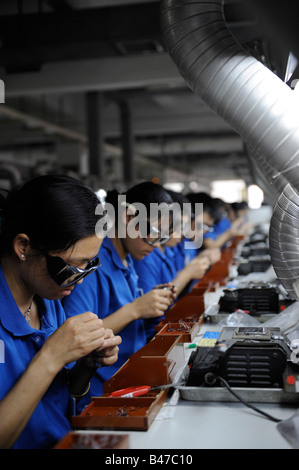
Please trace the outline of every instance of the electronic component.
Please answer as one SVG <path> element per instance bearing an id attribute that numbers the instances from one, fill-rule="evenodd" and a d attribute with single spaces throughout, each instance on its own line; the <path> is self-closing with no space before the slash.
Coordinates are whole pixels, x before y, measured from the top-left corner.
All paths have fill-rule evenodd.
<path id="1" fill-rule="evenodd" d="M 270 267 L 271 265 L 271 261 L 269 257 L 264 256 L 258 257 L 259 256 L 255 257 L 251 256 L 253 257 L 248 258 L 248 260 L 242 260 L 239 264 L 237 270 L 239 275 L 247 275 L 253 272 L 263 272 L 267 271 Z"/>
<path id="2" fill-rule="evenodd" d="M 225 379 L 230 386 L 238 387 L 265 388 L 283 388 L 285 374 L 287 367 L 296 372 L 298 365 L 290 362 L 291 352 L 289 341 L 281 332 L 279 328 L 249 327 L 224 327 L 214 347 L 199 347 L 191 354 L 189 362 L 190 371 L 186 382 L 186 386 L 221 386 L 218 377 Z M 292 375 L 289 370 L 288 376 Z"/>
<path id="3" fill-rule="evenodd" d="M 259 286 L 253 286 L 253 287 L 234 289 L 226 289 L 223 291 L 224 295 L 219 299 L 219 311 L 229 313 L 231 313 L 239 309 L 243 310 L 254 316 L 255 315 L 259 315 L 267 313 L 276 314 L 280 312 L 280 308 L 279 295 L 277 290 L 275 287 Z"/>
<path id="4" fill-rule="evenodd" d="M 255 243 L 257 244 L 249 245 L 244 245 L 243 249 L 241 253 L 241 257 L 247 258 L 255 256 L 264 256 L 269 254 L 269 248 L 267 244 L 261 243 Z"/>

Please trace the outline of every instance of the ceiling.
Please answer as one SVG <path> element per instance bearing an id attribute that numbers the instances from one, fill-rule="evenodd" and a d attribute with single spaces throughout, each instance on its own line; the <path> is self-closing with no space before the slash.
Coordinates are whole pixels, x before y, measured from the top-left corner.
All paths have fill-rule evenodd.
<path id="1" fill-rule="evenodd" d="M 211 180 L 243 178 L 249 185 L 252 181 L 244 144 L 238 135 L 218 116 L 188 89 L 164 47 L 159 18 L 159 1 L 150 0 L 1 0 L 0 5 L 0 77 L 5 83 L 5 104 L 0 105 L 0 181 L 8 173 L 12 179 L 24 178 L 44 172 L 68 172 L 82 177 L 97 186 L 122 188 L 135 181 L 157 177 L 162 183 L 180 182 L 187 188 L 208 190 Z M 226 0 L 224 6 L 226 22 L 240 43 L 284 80 L 295 78 L 296 74 L 286 77 L 290 49 L 288 41 L 282 43 L 280 35 L 265 27 L 262 14 L 256 6 L 257 0 Z"/>

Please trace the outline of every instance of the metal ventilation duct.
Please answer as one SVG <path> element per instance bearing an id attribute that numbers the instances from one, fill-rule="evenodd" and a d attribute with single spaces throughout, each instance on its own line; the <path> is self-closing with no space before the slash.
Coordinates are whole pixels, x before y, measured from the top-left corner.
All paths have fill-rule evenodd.
<path id="1" fill-rule="evenodd" d="M 161 0 L 161 27 L 169 53 L 189 87 L 209 106 L 223 118 L 242 137 L 248 148 L 257 168 L 261 170 L 272 190 L 272 194 L 280 195 L 274 208 L 270 226 L 270 252 L 273 266 L 278 277 L 292 298 L 299 299 L 299 148 L 299 101 L 295 92 L 282 82 L 279 78 L 241 47 L 226 26 L 223 10 L 223 0 Z"/>

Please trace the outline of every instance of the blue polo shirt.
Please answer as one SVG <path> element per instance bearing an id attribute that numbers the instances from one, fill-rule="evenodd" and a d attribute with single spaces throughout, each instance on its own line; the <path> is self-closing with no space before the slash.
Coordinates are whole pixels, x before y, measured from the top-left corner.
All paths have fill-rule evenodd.
<path id="1" fill-rule="evenodd" d="M 129 254 L 126 259 L 129 267 L 125 267 L 110 239 L 106 237 L 103 242 L 99 252 L 99 257 L 102 264 L 96 271 L 85 278 L 82 284 L 78 284 L 70 295 L 63 300 L 63 303 L 67 317 L 88 311 L 95 313 L 102 319 L 108 316 L 127 304 L 135 300 L 140 294 L 137 283 L 137 276 L 133 264 L 131 256 Z M 113 365 L 99 369 L 91 381 L 90 396 L 100 396 L 103 392 L 103 383 L 109 379 L 128 359 L 131 355 L 137 351 L 146 344 L 146 339 L 144 326 L 142 318 L 132 322 L 119 333 L 123 341 L 119 346 L 118 361 Z"/>
<path id="2" fill-rule="evenodd" d="M 189 262 L 197 256 L 201 249 L 202 248 L 196 248 L 194 247 L 190 248 L 190 245 L 196 244 L 192 242 L 192 241 L 188 239 L 184 239 L 174 247 L 172 249 L 175 254 L 175 264 L 177 271 L 179 271 L 183 269 Z M 185 247 L 188 246 L 188 248 Z"/>
<path id="3" fill-rule="evenodd" d="M 135 269 L 138 276 L 138 285 L 144 295 L 158 285 L 170 282 L 176 277 L 175 254 L 171 248 L 165 246 L 165 251 L 163 252 L 159 249 L 156 246 L 153 251 L 141 260 L 133 260 Z"/>
<path id="4" fill-rule="evenodd" d="M 214 226 L 214 232 L 218 235 L 222 234 L 223 233 L 231 227 L 231 221 L 226 217 L 222 217 Z"/>
<path id="5" fill-rule="evenodd" d="M 179 271 L 185 267 L 186 263 L 186 254 L 183 241 L 182 241 L 175 246 L 172 249 L 175 254 L 175 264 L 177 271 Z"/>
<path id="6" fill-rule="evenodd" d="M 176 277 L 177 270 L 176 265 L 176 253 L 171 247 L 165 247 L 164 252 L 155 247 L 153 251 L 141 260 L 134 260 L 134 265 L 138 278 L 138 285 L 144 294 L 148 292 L 158 285 L 170 282 Z M 155 325 L 156 327 L 165 316 L 162 316 L 157 318 L 145 319 L 144 322 L 146 330 L 147 340 L 151 339 L 154 334 Z"/>
<path id="7" fill-rule="evenodd" d="M 22 315 L 11 293 L 2 270 L 0 266 L 0 335 L 1 345 L 0 366 L 0 400 L 2 400 L 18 380 L 47 339 L 65 320 L 65 313 L 59 301 L 51 301 L 37 298 L 42 317 L 41 329 L 37 330 L 32 328 Z M 25 449 L 52 448 L 71 428 L 68 418 L 71 410 L 71 403 L 66 380 L 66 369 L 63 369 L 56 377 L 37 406 L 25 428 L 13 448 Z"/>
<path id="8" fill-rule="evenodd" d="M 214 240 L 216 240 L 218 237 L 220 235 L 230 228 L 231 227 L 231 223 L 229 219 L 226 217 L 222 217 L 213 227 L 214 230 L 211 232 L 207 232 L 204 234 L 204 238 L 210 238 Z"/>

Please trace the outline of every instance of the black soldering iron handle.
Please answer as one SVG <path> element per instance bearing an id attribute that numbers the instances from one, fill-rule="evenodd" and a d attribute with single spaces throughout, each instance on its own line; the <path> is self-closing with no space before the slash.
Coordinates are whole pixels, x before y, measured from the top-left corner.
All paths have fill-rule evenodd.
<path id="1" fill-rule="evenodd" d="M 76 363 L 70 371 L 68 379 L 69 385 L 69 390 L 71 395 L 76 398 L 76 401 L 78 401 L 88 392 L 90 381 L 98 368 L 99 368 L 99 364 L 96 363 L 92 355 L 89 355 L 84 357 L 78 361 Z"/>

